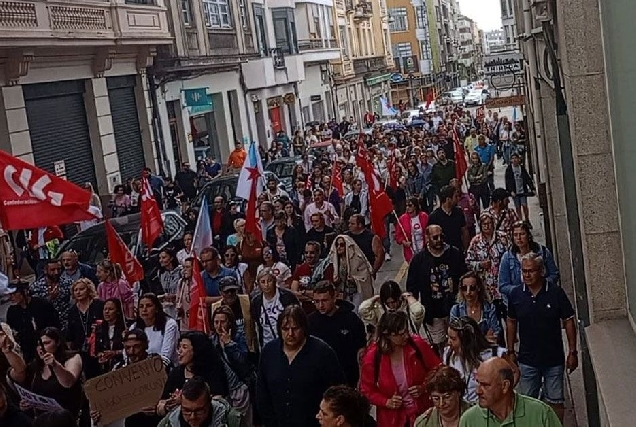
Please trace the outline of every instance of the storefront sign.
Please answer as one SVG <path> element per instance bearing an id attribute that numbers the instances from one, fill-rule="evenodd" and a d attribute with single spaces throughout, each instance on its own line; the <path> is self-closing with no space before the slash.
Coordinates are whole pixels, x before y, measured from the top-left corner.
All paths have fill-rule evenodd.
<path id="1" fill-rule="evenodd" d="M 185 89 L 183 90 L 185 101 L 185 105 L 189 107 L 199 107 L 206 106 L 210 105 L 210 101 L 207 94 L 207 88 L 197 88 L 193 89 Z"/>
<path id="2" fill-rule="evenodd" d="M 517 96 L 490 98 L 485 101 L 485 107 L 490 109 L 495 108 L 501 108 L 513 106 L 520 106 L 525 104 L 525 95 L 515 95 Z"/>
<path id="3" fill-rule="evenodd" d="M 312 95 L 311 97 L 310 95 L 310 100 L 313 102 L 317 102 L 322 100 L 321 95 Z"/>
<path id="4" fill-rule="evenodd" d="M 383 82 L 391 80 L 392 73 L 388 73 L 372 77 L 365 79 L 365 83 L 369 86 L 371 86 L 379 84 Z"/>
<path id="5" fill-rule="evenodd" d="M 283 100 L 285 104 L 293 104 L 295 101 L 295 95 L 292 93 L 288 93 L 284 95 Z"/>
<path id="6" fill-rule="evenodd" d="M 483 59 L 483 68 L 485 76 L 496 76 L 514 74 L 521 72 L 522 68 L 522 59 L 521 54 L 514 52 L 507 52 L 509 53 L 504 53 L 486 56 Z"/>
<path id="7" fill-rule="evenodd" d="M 399 83 L 403 81 L 404 80 L 402 74 L 400 73 L 393 73 L 392 75 L 391 73 L 390 79 L 392 83 Z"/>

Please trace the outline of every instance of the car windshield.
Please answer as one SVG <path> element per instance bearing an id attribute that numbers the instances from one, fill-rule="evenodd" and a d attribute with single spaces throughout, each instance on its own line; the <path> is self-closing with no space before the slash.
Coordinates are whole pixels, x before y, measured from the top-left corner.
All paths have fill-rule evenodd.
<path id="1" fill-rule="evenodd" d="M 296 166 L 296 162 L 292 161 L 288 161 L 290 162 L 270 163 L 267 167 L 268 170 L 274 173 L 280 178 L 291 177 L 293 172 L 294 167 Z"/>

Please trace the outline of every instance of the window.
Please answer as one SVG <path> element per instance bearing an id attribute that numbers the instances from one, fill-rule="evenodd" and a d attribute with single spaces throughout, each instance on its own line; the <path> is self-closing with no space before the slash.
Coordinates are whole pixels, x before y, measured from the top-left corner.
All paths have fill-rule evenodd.
<path id="1" fill-rule="evenodd" d="M 192 17 L 191 12 L 191 5 L 190 0 L 181 0 L 181 5 L 183 20 L 184 24 L 189 25 L 191 22 Z"/>
<path id="2" fill-rule="evenodd" d="M 228 0 L 203 0 L 204 15 L 206 26 L 213 28 L 232 28 L 232 25 Z"/>
<path id="3" fill-rule="evenodd" d="M 391 19 L 390 22 L 390 30 L 394 32 L 401 31 L 408 31 L 408 26 L 407 11 L 406 7 L 399 7 L 397 8 L 389 8 L 388 12 Z"/>
<path id="4" fill-rule="evenodd" d="M 426 7 L 421 6 L 417 6 L 416 8 L 415 6 L 416 24 L 416 28 L 419 29 L 427 29 L 428 27 L 427 16 L 427 12 Z"/>
<path id="5" fill-rule="evenodd" d="M 267 33 L 263 6 L 258 4 L 253 4 L 253 9 L 255 25 L 255 29 L 256 33 L 259 53 L 263 56 L 269 56 L 269 48 L 267 43 L 267 39 L 266 35 Z"/>
<path id="6" fill-rule="evenodd" d="M 348 40 L 347 31 L 345 26 L 341 25 L 340 27 L 339 25 L 340 47 L 341 45 L 342 53 L 344 58 L 348 59 L 350 55 L 349 54 Z"/>
<path id="7" fill-rule="evenodd" d="M 248 32 L 250 31 L 249 22 L 249 17 L 247 9 L 247 0 L 239 0 L 239 14 L 240 22 L 241 26 L 244 31 Z"/>
<path id="8" fill-rule="evenodd" d="M 405 43 L 398 43 L 393 45 L 392 47 L 393 57 L 396 58 L 405 58 L 413 56 L 412 51 L 411 44 L 407 42 Z"/>
<path id="9" fill-rule="evenodd" d="M 322 38 L 321 24 L 320 20 L 319 9 L 319 5 L 315 4 L 310 4 L 311 8 L 311 15 L 312 23 L 313 25 L 309 28 L 313 29 L 314 37 L 320 39 Z"/>
<path id="10" fill-rule="evenodd" d="M 325 10 L 325 14 L 327 18 L 327 24 L 329 33 L 328 36 L 331 39 L 335 39 L 335 30 L 333 18 L 333 12 L 331 7 L 326 7 Z M 334 47 L 336 46 L 332 46 L 330 47 Z"/>
<path id="11" fill-rule="evenodd" d="M 128 4 L 132 4 L 151 5 L 155 5 L 155 4 L 154 0 L 126 0 L 125 3 Z"/>
<path id="12" fill-rule="evenodd" d="M 431 54 L 431 50 L 430 45 L 428 40 L 424 41 L 420 41 L 420 45 L 421 55 L 422 60 L 428 60 L 432 59 Z"/>
<path id="13" fill-rule="evenodd" d="M 506 0 L 501 0 L 501 16 L 503 17 L 507 17 L 508 15 L 507 9 L 507 5 Z"/>
<path id="14" fill-rule="evenodd" d="M 272 19 L 274 27 L 274 31 L 276 42 L 276 47 L 280 49 L 283 53 L 290 54 L 295 54 L 297 51 L 297 46 L 295 22 L 294 17 L 294 9 L 290 8 L 272 8 Z"/>

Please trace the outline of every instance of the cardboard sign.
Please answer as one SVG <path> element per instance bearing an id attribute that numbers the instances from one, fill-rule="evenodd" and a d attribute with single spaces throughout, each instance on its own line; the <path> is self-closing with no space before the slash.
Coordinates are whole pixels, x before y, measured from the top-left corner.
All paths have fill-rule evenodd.
<path id="1" fill-rule="evenodd" d="M 26 402 L 31 408 L 41 411 L 48 412 L 52 412 L 61 411 L 62 409 L 58 402 L 51 398 L 42 396 L 25 389 L 17 384 L 13 383 L 13 385 L 17 391 L 22 401 Z"/>
<path id="2" fill-rule="evenodd" d="M 85 392 L 89 400 L 91 410 L 98 410 L 101 414 L 100 425 L 107 424 L 139 412 L 142 408 L 156 405 L 162 394 L 167 377 L 165 367 L 160 356 L 155 356 L 146 360 L 129 365 L 125 367 L 89 380 L 85 384 Z"/>

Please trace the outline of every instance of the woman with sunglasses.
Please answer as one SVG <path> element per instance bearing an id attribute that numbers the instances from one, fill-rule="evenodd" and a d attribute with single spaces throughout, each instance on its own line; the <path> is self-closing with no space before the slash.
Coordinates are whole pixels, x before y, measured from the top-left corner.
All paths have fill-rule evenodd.
<path id="1" fill-rule="evenodd" d="M 280 262 L 278 257 L 278 253 L 269 246 L 265 246 L 262 251 L 263 257 L 263 261 L 257 270 L 257 276 L 265 269 L 269 269 L 276 279 L 276 286 L 290 289 L 292 279 L 292 272 L 290 268 L 287 264 Z"/>
<path id="2" fill-rule="evenodd" d="M 412 426 L 416 418 L 432 405 L 426 392 L 426 376 L 441 362 L 430 346 L 420 336 L 409 333 L 408 316 L 403 312 L 386 312 L 378 322 L 376 342 L 372 343 L 363 357 L 361 368 L 360 391 L 369 401 L 377 407 L 377 421 L 379 427 L 402 426 Z"/>
<path id="3" fill-rule="evenodd" d="M 554 284 L 558 284 L 560 273 L 553 256 L 548 248 L 534 241 L 528 222 L 518 221 L 513 224 L 512 229 L 513 241 L 510 249 L 502 257 L 499 268 L 499 290 L 505 302 L 509 295 L 515 287 L 523 285 L 521 270 L 521 258 L 531 252 L 535 253 L 543 258 L 545 265 L 545 278 Z"/>
<path id="4" fill-rule="evenodd" d="M 245 289 L 244 276 L 247 270 L 248 266 L 246 263 L 240 262 L 239 254 L 237 248 L 229 246 L 224 249 L 223 255 L 223 265 L 234 273 L 236 279 L 240 285 L 243 290 Z"/>
<path id="5" fill-rule="evenodd" d="M 427 213 L 420 210 L 420 205 L 418 197 L 410 197 L 406 203 L 406 213 L 400 216 L 398 225 L 395 231 L 395 239 L 397 243 L 403 246 L 404 258 L 407 263 L 411 261 L 414 255 L 425 249 L 425 231 L 428 224 L 428 217 Z"/>
<path id="6" fill-rule="evenodd" d="M 489 343 L 494 344 L 503 340 L 503 330 L 498 318 L 496 308 L 494 304 L 490 302 L 490 298 L 479 276 L 473 272 L 469 272 L 460 277 L 460 282 L 459 291 L 457 297 L 457 303 L 451 308 L 450 315 L 450 319 L 468 316 L 478 323 L 482 332 Z"/>
<path id="7" fill-rule="evenodd" d="M 504 231 L 495 231 L 495 219 L 489 212 L 483 211 L 479 218 L 479 223 L 480 233 L 473 237 L 469 245 L 466 256 L 466 263 L 470 269 L 477 273 L 484 284 L 492 299 L 496 301 L 501 299 L 498 280 L 500 261 L 502 257 L 509 248 L 509 241 L 508 236 Z"/>
<path id="8" fill-rule="evenodd" d="M 384 313 L 394 311 L 400 311 L 407 314 L 409 321 L 409 328 L 412 333 L 417 334 L 419 332 L 424 320 L 424 308 L 420 302 L 409 293 L 403 293 L 398 283 L 390 280 L 383 283 L 380 288 L 379 294 L 368 299 L 362 302 L 359 308 L 359 314 L 361 319 L 366 323 L 375 327 Z"/>
<path id="9" fill-rule="evenodd" d="M 469 317 L 453 318 L 449 323 L 448 332 L 448 345 L 445 349 L 442 358 L 443 363 L 456 369 L 461 375 L 466 386 L 466 390 L 464 394 L 464 400 L 472 404 L 476 403 L 478 399 L 476 391 L 478 385 L 475 375 L 477 369 L 482 362 L 494 357 L 503 357 L 507 354 L 505 349 L 496 345 L 493 345 L 487 341 L 478 324 L 475 320 Z M 513 366 L 517 373 L 518 371 L 517 367 Z"/>
<path id="10" fill-rule="evenodd" d="M 458 371 L 451 367 L 444 365 L 440 365 L 431 372 L 427 378 L 427 384 L 426 388 L 432 401 L 434 406 L 424 414 L 418 417 L 415 422 L 414 427 L 458 427 L 460 419 L 463 413 L 472 406 L 462 398 L 465 392 L 466 384 Z"/>

